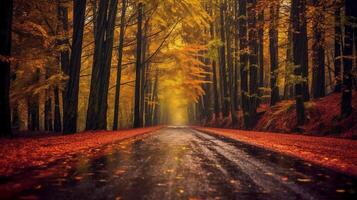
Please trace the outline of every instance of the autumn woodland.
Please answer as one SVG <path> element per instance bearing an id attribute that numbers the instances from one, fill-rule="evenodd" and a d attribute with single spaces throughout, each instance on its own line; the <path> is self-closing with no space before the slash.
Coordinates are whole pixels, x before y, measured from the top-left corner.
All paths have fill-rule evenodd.
<path id="1" fill-rule="evenodd" d="M 317 122 L 323 134 L 353 133 L 356 126 L 356 113 L 353 107 L 356 103 L 354 92 L 356 88 L 356 2 L 352 0 L 225 0 L 149 0 L 145 1 L 119 0 L 6 0 L 1 2 L 1 136 L 22 132 L 50 132 L 67 134 L 89 130 L 113 130 L 153 126 L 160 124 L 190 124 L 238 129 L 273 130 L 289 132 L 318 132 Z"/>

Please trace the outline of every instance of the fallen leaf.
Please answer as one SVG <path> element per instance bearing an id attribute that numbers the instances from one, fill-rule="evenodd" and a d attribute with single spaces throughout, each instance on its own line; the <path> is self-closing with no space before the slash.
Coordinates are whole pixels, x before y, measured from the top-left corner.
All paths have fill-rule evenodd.
<path id="1" fill-rule="evenodd" d="M 346 191 L 343 189 L 336 189 L 336 192 L 339 193 L 344 193 Z"/>
<path id="2" fill-rule="evenodd" d="M 297 180 L 300 182 L 311 182 L 311 179 L 305 178 L 298 178 Z"/>

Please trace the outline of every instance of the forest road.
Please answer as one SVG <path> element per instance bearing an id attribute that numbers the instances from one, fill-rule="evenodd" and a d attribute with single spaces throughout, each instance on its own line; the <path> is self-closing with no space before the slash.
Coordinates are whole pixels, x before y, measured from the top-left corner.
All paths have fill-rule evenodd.
<path id="1" fill-rule="evenodd" d="M 167 127 L 145 136 L 121 141 L 112 145 L 103 155 L 93 158 L 89 158 L 85 155 L 80 155 L 67 163 L 72 163 L 69 167 L 61 168 L 54 166 L 49 166 L 43 171 L 54 169 L 65 177 L 51 175 L 45 176 L 24 177 L 28 179 L 38 179 L 37 184 L 16 194 L 11 198 L 20 199 L 150 199 L 156 200 L 171 199 L 299 199 L 356 199 L 357 178 L 342 174 L 290 157 L 226 138 L 197 131 L 188 127 Z"/>

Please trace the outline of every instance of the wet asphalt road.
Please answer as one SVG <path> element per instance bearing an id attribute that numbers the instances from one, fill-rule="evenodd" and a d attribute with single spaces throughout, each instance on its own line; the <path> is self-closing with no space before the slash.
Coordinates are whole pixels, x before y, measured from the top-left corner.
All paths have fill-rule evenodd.
<path id="1" fill-rule="evenodd" d="M 156 200 L 167 199 L 322 199 L 357 199 L 357 178 L 344 175 L 289 157 L 229 139 L 204 133 L 188 128 L 166 128 L 146 136 L 134 138 L 93 150 L 101 153 L 93 158 L 88 156 L 84 153 L 64 160 L 50 166 L 7 180 L 9 182 L 21 182 L 28 180 L 27 186 L 20 191 L 12 194 L 6 198 L 19 199 L 150 199 Z"/>

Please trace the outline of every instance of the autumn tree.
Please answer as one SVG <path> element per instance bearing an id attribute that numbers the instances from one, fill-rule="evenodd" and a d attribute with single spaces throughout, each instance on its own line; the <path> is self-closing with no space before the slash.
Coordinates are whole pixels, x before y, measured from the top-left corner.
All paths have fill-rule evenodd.
<path id="1" fill-rule="evenodd" d="M 86 4 L 86 0 L 74 0 L 73 3 L 73 24 L 72 45 L 72 49 L 70 58 L 70 62 L 68 72 L 69 78 L 65 90 L 63 105 L 63 133 L 75 133 L 77 130 L 77 112 L 78 102 L 79 82 L 79 78 L 81 66 L 82 45 L 83 39 L 83 35 L 85 16 Z"/>
<path id="2" fill-rule="evenodd" d="M 10 84 L 10 66 L 11 44 L 11 30 L 12 18 L 13 0 L 5 0 L 0 2 L 0 72 L 1 76 L 0 89 L 0 119 L 1 123 L 0 128 L 0 136 L 8 136 L 12 135 L 11 127 L 10 106 L 9 94 Z"/>
<path id="3" fill-rule="evenodd" d="M 353 60 L 353 30 L 354 32 L 353 25 L 357 17 L 357 2 L 350 0 L 345 0 L 345 14 L 347 21 L 345 24 L 344 45 L 343 48 L 343 74 L 342 89 L 341 112 L 341 117 L 346 117 L 351 114 L 353 110 L 351 102 L 352 102 L 352 82 L 353 76 L 352 72 Z"/>

